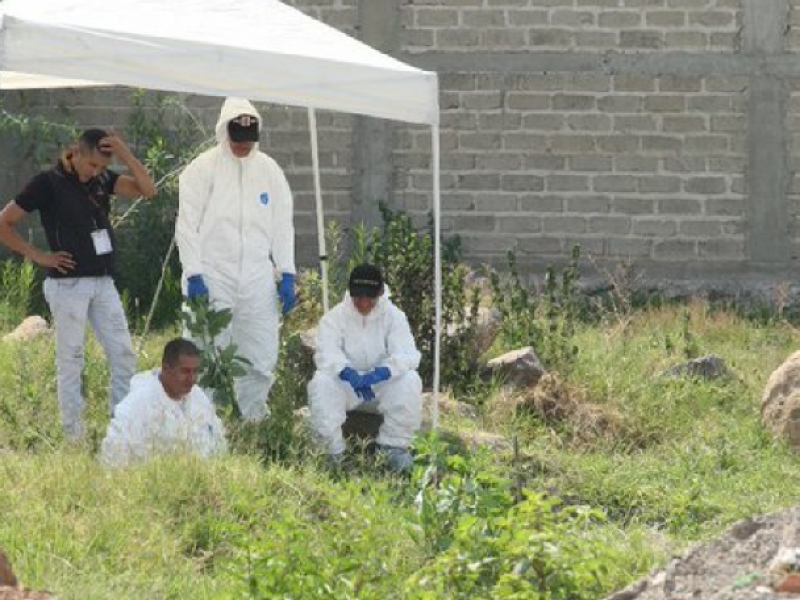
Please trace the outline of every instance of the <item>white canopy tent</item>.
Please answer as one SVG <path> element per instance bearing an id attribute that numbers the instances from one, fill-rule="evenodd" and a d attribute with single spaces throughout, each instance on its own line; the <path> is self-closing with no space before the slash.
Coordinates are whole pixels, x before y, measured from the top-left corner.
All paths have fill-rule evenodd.
<path id="1" fill-rule="evenodd" d="M 438 75 L 404 64 L 276 0 L 50 0 L 7 0 L 0 2 L 0 89 L 24 89 L 116 85 L 217 96 L 234 96 L 308 108 L 325 310 L 328 306 L 326 253 L 318 155 L 315 109 L 326 109 L 431 126 L 432 144 L 436 320 L 433 424 L 437 427 L 441 323 L 441 281 Z"/>

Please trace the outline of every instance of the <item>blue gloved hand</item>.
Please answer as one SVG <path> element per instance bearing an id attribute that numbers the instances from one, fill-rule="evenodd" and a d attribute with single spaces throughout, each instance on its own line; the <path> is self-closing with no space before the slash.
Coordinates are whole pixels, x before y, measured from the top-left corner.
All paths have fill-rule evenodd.
<path id="1" fill-rule="evenodd" d="M 387 367 L 378 367 L 365 374 L 361 378 L 361 386 L 373 386 L 383 382 L 389 380 L 391 376 L 391 370 Z"/>
<path id="2" fill-rule="evenodd" d="M 201 296 L 208 296 L 209 292 L 202 275 L 193 275 L 187 278 L 187 296 L 190 301 Z"/>
<path id="3" fill-rule="evenodd" d="M 355 389 L 356 395 L 364 401 L 369 402 L 375 400 L 375 394 L 370 386 L 362 386 Z"/>
<path id="4" fill-rule="evenodd" d="M 283 273 L 278 289 L 278 293 L 282 304 L 282 313 L 285 316 L 292 310 L 296 302 L 295 289 L 294 291 L 295 281 L 295 275 L 290 273 Z"/>
<path id="5" fill-rule="evenodd" d="M 360 374 L 354 369 L 350 367 L 345 367 L 339 374 L 339 378 L 344 381 L 350 384 L 354 391 L 358 394 L 358 388 L 362 386 L 361 382 L 362 378 Z"/>

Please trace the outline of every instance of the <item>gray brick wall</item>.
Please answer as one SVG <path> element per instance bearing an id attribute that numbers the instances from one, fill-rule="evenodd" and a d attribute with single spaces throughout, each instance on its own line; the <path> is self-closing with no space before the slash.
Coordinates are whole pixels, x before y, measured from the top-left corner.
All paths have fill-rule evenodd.
<path id="1" fill-rule="evenodd" d="M 443 230 L 462 237 L 468 260 L 504 266 L 507 250 L 515 250 L 520 267 L 537 274 L 546 263 L 563 261 L 574 243 L 602 264 L 632 261 L 652 280 L 692 280 L 705 287 L 724 287 L 732 281 L 780 280 L 792 278 L 800 250 L 800 151 L 800 0 L 293 0 L 288 3 L 400 59 L 440 74 Z M 323 112 L 318 112 L 323 193 L 327 214 L 348 228 L 362 219 L 375 222 L 374 201 L 383 200 L 425 222 L 431 206 L 431 135 L 427 128 Z M 306 110 L 263 105 L 267 110 L 267 148 L 285 168 L 297 201 L 298 255 L 304 265 L 312 265 L 317 252 Z M 3 105 L 50 118 L 67 113 L 83 124 L 123 123 L 130 102 L 129 91 L 2 93 Z M 0 139 L 0 185 L 8 197 L 33 167 L 11 140 Z M 208 128 L 215 119 L 220 100 L 187 96 L 187 102 Z"/>
<path id="2" fill-rule="evenodd" d="M 441 86 L 450 103 L 442 113 L 443 168 L 444 231 L 462 235 L 467 256 L 476 261 L 502 262 L 508 249 L 514 249 L 525 259 L 556 260 L 566 255 L 574 242 L 600 259 L 684 260 L 690 248 L 693 260 L 743 261 L 743 240 L 746 115 L 746 80 L 718 82 L 716 78 L 608 76 L 570 73 L 491 76 L 459 73 L 442 75 Z M 399 201 L 413 200 L 402 208 L 414 212 L 429 189 L 428 131 L 418 128 L 403 128 L 404 145 L 395 151 Z M 708 241 L 729 241 L 717 257 Z M 735 207 L 721 214 L 719 206 L 728 201 Z M 451 196 L 462 199 L 456 206 L 450 204 Z M 681 248 L 679 257 L 669 254 L 675 248 Z M 652 240 L 675 243 L 643 243 Z M 546 235 L 546 243 L 535 241 Z"/>
<path id="3" fill-rule="evenodd" d="M 737 46 L 742 13 L 740 0 L 482 0 L 426 0 L 402 3 L 403 42 L 409 53 L 425 53 L 433 47 L 441 51 L 455 52 L 498 51 L 533 52 L 570 50 L 637 53 L 671 50 L 730 52 Z"/>

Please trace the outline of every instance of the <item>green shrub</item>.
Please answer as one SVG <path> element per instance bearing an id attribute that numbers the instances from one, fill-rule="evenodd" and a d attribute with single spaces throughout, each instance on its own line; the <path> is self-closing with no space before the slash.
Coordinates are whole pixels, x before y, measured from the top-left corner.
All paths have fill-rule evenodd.
<path id="1" fill-rule="evenodd" d="M 501 320 L 499 342 L 503 350 L 510 350 L 530 345 L 548 368 L 566 371 L 578 351 L 573 339 L 582 313 L 578 295 L 580 248 L 574 245 L 570 260 L 559 276 L 554 267 L 548 266 L 546 270 L 543 290 L 538 295 L 521 280 L 516 264 L 516 258 L 513 252 L 508 253 L 509 273 L 504 277 L 495 271 L 490 271 L 493 307 L 500 312 Z"/>

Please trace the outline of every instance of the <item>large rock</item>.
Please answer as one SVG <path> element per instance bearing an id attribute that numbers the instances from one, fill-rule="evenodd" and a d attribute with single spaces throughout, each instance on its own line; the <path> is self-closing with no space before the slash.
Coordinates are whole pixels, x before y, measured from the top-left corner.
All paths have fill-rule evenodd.
<path id="1" fill-rule="evenodd" d="M 46 592 L 39 592 L 23 589 L 13 572 L 10 562 L 4 552 L 0 549 L 0 600 L 58 600 L 56 597 Z"/>
<path id="2" fill-rule="evenodd" d="M 687 376 L 691 378 L 706 380 L 711 380 L 721 378 L 727 376 L 729 372 L 725 363 L 721 357 L 714 355 L 706 355 L 675 366 L 666 371 L 665 376 Z"/>
<path id="3" fill-rule="evenodd" d="M 45 319 L 40 316 L 31 316 L 24 319 L 20 325 L 13 331 L 3 336 L 3 341 L 10 342 L 23 342 L 28 341 L 42 335 L 51 332 Z"/>
<path id="4" fill-rule="evenodd" d="M 794 450 L 800 450 L 800 351 L 793 354 L 779 367 L 770 376 L 763 392 L 761 406 L 762 423 L 777 436 L 785 439 Z"/>
<path id="5" fill-rule="evenodd" d="M 4 551 L 0 550 L 0 586 L 17 587 L 18 585 L 18 581 L 12 570 L 10 562 Z"/>
<path id="6" fill-rule="evenodd" d="M 487 366 L 491 373 L 498 376 L 506 383 L 518 388 L 524 388 L 536 385 L 543 374 L 545 369 L 532 347 L 528 346 L 507 353 L 488 362 Z"/>

